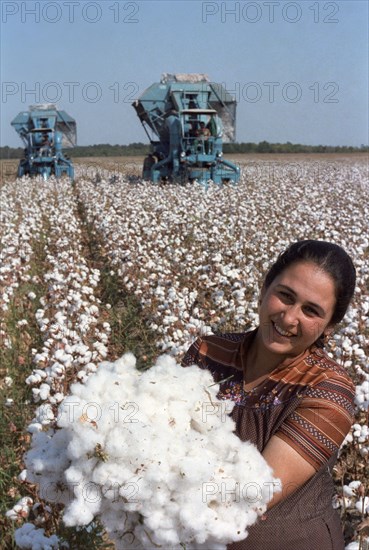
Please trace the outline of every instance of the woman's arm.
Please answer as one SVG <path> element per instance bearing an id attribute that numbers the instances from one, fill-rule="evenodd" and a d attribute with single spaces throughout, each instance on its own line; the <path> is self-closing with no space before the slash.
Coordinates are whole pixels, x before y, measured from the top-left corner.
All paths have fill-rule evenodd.
<path id="1" fill-rule="evenodd" d="M 316 384 L 308 386 L 297 408 L 283 422 L 276 433 L 271 438 L 262 452 L 266 460 L 274 470 L 275 477 L 280 478 L 282 483 L 282 493 L 277 493 L 270 503 L 269 508 L 284 499 L 305 483 L 336 454 L 346 435 L 349 431 L 354 418 L 354 406 L 355 388 L 351 380 L 343 368 L 335 364 L 324 356 L 316 355 L 316 360 L 319 360 L 324 369 L 324 378 Z M 318 362 L 318 376 L 320 367 Z"/>
<path id="2" fill-rule="evenodd" d="M 275 477 L 280 479 L 282 487 L 281 492 L 276 492 L 272 499 L 268 505 L 268 509 L 284 499 L 310 479 L 316 472 L 315 468 L 308 462 L 295 450 L 287 443 L 277 436 L 273 436 L 266 446 L 262 454 L 269 465 L 273 468 Z"/>

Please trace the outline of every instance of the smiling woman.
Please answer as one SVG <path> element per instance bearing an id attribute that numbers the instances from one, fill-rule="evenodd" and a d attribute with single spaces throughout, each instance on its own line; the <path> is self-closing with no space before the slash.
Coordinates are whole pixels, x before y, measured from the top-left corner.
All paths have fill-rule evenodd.
<path id="1" fill-rule="evenodd" d="M 344 541 L 339 518 L 332 506 L 333 486 L 331 473 L 336 461 L 339 448 L 353 421 L 354 387 L 344 368 L 332 361 L 324 351 L 324 339 L 344 316 L 355 290 L 355 269 L 350 258 L 340 246 L 323 241 L 306 240 L 292 244 L 277 260 L 266 275 L 259 299 L 259 327 L 251 332 L 206 336 L 197 340 L 189 349 L 183 361 L 184 366 L 195 364 L 212 372 L 214 378 L 220 385 L 219 398 L 236 401 L 232 416 L 236 423 L 236 433 L 243 440 L 253 441 L 281 481 L 282 490 L 273 495 L 264 519 L 252 527 L 244 541 L 230 545 L 228 550 L 344 550 Z"/>

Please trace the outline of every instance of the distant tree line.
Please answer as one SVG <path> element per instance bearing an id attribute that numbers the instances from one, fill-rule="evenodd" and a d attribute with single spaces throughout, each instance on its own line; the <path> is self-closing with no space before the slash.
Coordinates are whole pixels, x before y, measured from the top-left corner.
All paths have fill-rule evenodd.
<path id="1" fill-rule="evenodd" d="M 345 146 L 308 145 L 294 144 L 288 142 L 284 144 L 278 143 L 270 143 L 266 141 L 256 143 L 249 142 L 243 143 L 227 143 L 223 145 L 224 154 L 270 153 L 346 153 L 369 152 L 369 146 L 361 145 L 361 147 Z M 66 155 L 72 158 L 81 157 L 105 157 L 135 156 L 146 155 L 150 149 L 150 145 L 138 142 L 127 145 L 119 145 L 101 144 L 86 146 L 77 146 L 64 151 Z M 5 160 L 8 159 L 19 159 L 23 157 L 23 148 L 20 147 L 16 148 L 5 146 L 0 148 L 0 158 Z"/>
<path id="2" fill-rule="evenodd" d="M 20 147 L 16 148 L 6 146 L 4 147 L 0 147 L 0 158 L 5 160 L 8 159 L 19 159 L 23 157 L 23 151 L 24 149 Z"/>
<path id="3" fill-rule="evenodd" d="M 344 153 L 367 152 L 369 151 L 369 147 L 364 145 L 360 147 L 346 146 L 307 145 L 295 144 L 288 142 L 283 144 L 281 143 L 270 143 L 266 141 L 264 141 L 257 143 L 248 142 L 246 143 L 227 143 L 223 145 L 223 150 L 225 154 L 248 153 Z"/>
<path id="4" fill-rule="evenodd" d="M 147 155 L 150 150 L 150 145 L 138 142 L 138 143 L 135 142 L 128 145 L 118 145 L 102 144 L 87 146 L 77 146 L 71 149 L 64 151 L 71 157 L 97 157 L 134 156 Z"/>
<path id="5" fill-rule="evenodd" d="M 81 157 L 106 157 L 135 156 L 146 155 L 150 150 L 150 145 L 142 143 L 132 143 L 128 145 L 119 145 L 101 144 L 85 146 L 76 146 L 72 148 L 68 148 L 62 149 L 65 155 L 72 158 Z M 19 147 L 15 148 L 5 146 L 0 148 L 0 158 L 5 160 L 8 159 L 21 159 L 24 155 L 24 148 Z"/>

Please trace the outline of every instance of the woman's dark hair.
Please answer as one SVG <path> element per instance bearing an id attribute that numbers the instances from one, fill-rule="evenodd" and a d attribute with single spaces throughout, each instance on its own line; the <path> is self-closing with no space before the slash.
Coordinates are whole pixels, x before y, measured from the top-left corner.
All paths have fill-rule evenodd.
<path id="1" fill-rule="evenodd" d="M 353 295 L 356 282 L 356 275 L 355 268 L 351 259 L 344 249 L 337 245 L 326 241 L 310 240 L 303 240 L 292 244 L 282 253 L 279 256 L 276 261 L 269 270 L 264 281 L 264 288 L 267 289 L 276 277 L 280 275 L 284 270 L 293 264 L 302 261 L 308 261 L 315 264 L 332 278 L 334 282 L 336 302 L 330 324 L 334 325 L 338 323 L 343 319 Z"/>

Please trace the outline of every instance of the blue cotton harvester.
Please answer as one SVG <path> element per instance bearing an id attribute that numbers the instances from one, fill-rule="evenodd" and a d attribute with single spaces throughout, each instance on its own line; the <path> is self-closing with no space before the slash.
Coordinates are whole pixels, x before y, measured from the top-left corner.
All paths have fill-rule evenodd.
<path id="1" fill-rule="evenodd" d="M 145 158 L 143 169 L 143 178 L 157 183 L 164 180 L 182 183 L 196 180 L 204 184 L 211 180 L 218 185 L 224 182 L 238 182 L 241 173 L 237 166 L 223 158 L 223 142 L 232 142 L 235 138 L 236 101 L 221 84 L 212 83 L 205 74 L 164 74 L 159 83 L 153 84 L 132 104 L 151 142 L 151 153 Z"/>
<path id="2" fill-rule="evenodd" d="M 64 111 L 59 111 L 54 104 L 31 105 L 28 111 L 23 111 L 18 114 L 11 123 L 25 144 L 24 158 L 20 160 L 17 177 L 27 175 L 31 176 L 42 175 L 45 180 L 51 175 L 58 177 L 66 175 L 73 179 L 74 175 L 73 163 L 63 153 L 63 148 L 75 146 L 76 142 L 76 122 Z"/>

